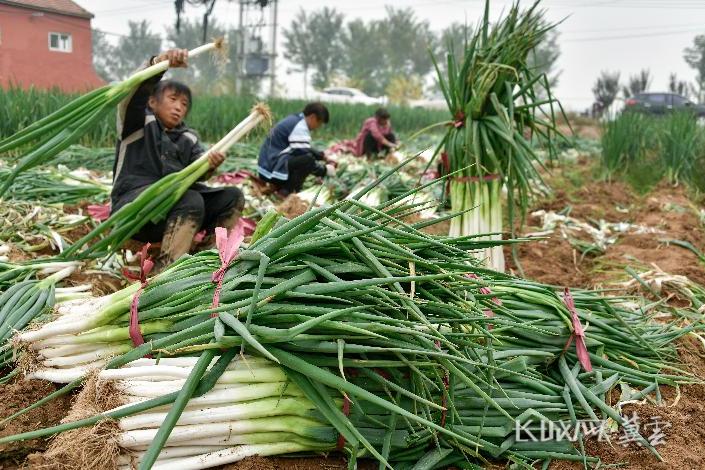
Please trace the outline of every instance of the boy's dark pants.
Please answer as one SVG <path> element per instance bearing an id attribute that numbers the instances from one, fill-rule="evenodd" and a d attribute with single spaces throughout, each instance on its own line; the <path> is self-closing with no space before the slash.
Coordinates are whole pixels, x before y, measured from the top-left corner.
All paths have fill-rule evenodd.
<path id="1" fill-rule="evenodd" d="M 322 177 L 326 175 L 326 170 L 325 165 L 318 161 L 315 155 L 311 152 L 300 155 L 297 155 L 288 157 L 288 180 L 283 180 L 272 178 L 271 179 L 262 177 L 262 179 L 275 185 L 283 196 L 301 191 L 305 180 L 311 173 L 315 176 Z"/>
<path id="2" fill-rule="evenodd" d="M 234 187 L 215 188 L 204 191 L 188 190 L 172 208 L 166 219 L 156 223 L 150 222 L 145 225 L 132 238 L 142 242 L 157 242 L 162 241 L 167 225 L 173 224 L 176 220 L 195 226 L 197 230 L 206 229 L 207 233 L 213 232 L 218 224 L 232 218 L 235 213 L 240 213 L 244 207 L 245 199 L 241 190 Z M 121 198 L 118 207 L 113 208 L 113 213 L 122 206 L 135 199 L 145 188 L 140 188 L 129 192 Z"/>

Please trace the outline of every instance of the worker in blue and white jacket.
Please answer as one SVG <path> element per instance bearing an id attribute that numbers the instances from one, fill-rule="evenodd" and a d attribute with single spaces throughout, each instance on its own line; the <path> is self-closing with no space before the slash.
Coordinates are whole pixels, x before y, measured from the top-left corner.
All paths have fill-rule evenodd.
<path id="1" fill-rule="evenodd" d="M 312 174 L 319 177 L 336 175 L 334 164 L 326 162 L 324 153 L 311 147 L 311 131 L 318 129 L 329 121 L 329 111 L 322 103 L 314 102 L 306 105 L 302 113 L 293 114 L 288 116 L 276 124 L 269 133 L 260 149 L 258 161 L 258 169 L 260 178 L 276 186 L 279 195 L 284 196 L 300 191 L 307 176 Z"/>

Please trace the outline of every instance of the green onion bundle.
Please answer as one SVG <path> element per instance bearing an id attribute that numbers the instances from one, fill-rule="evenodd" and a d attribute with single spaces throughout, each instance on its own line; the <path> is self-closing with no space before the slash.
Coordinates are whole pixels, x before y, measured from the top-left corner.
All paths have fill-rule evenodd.
<path id="1" fill-rule="evenodd" d="M 0 261 L 0 291 L 6 287 L 28 279 L 34 275 L 38 274 L 43 275 L 53 274 L 70 267 L 76 268 L 80 263 L 76 261 L 59 261 L 49 258 L 41 258 L 39 259 L 17 263 L 6 261 Z M 0 247 L 2 248 L 8 245 L 0 246 Z"/>
<path id="2" fill-rule="evenodd" d="M 462 59 L 458 63 L 452 51 L 447 56 L 447 73 L 442 72 L 436 63 L 439 83 L 452 116 L 447 133 L 439 148 L 444 148 L 447 156 L 447 172 L 461 171 L 450 182 L 450 199 L 453 210 L 463 214 L 451 220 L 451 236 L 488 234 L 491 239 L 500 239 L 503 227 L 502 190 L 506 186 L 510 220 L 514 220 L 513 211 L 517 205 L 524 214 L 529 198 L 540 184 L 541 179 L 536 167 L 541 164 L 534 149 L 535 143 L 525 136 L 529 132 L 540 142 L 547 143 L 551 152 L 555 126 L 554 105 L 559 105 L 551 94 L 547 79 L 527 65 L 527 56 L 542 40 L 551 28 L 545 26 L 542 12 L 537 10 L 538 1 L 526 11 L 521 11 L 517 2 L 502 19 L 492 25 L 489 19 L 489 0 L 486 2 L 484 18 L 472 37 L 466 42 Z M 504 271 L 504 258 L 501 247 L 497 246 L 487 250 L 484 255 L 492 269 Z"/>
<path id="3" fill-rule="evenodd" d="M 115 151 L 115 147 L 86 147 L 79 144 L 75 144 L 62 151 L 53 159 L 52 163 L 58 166 L 62 165 L 74 170 L 84 168 L 105 174 L 111 172 L 113 166 Z"/>
<path id="4" fill-rule="evenodd" d="M 38 319 L 54 306 L 56 291 L 56 284 L 73 273 L 76 268 L 76 265 L 69 265 L 41 280 L 25 280 L 13 284 L 3 291 L 0 291 L 0 366 L 4 367 L 12 364 L 15 355 L 10 340 L 15 333 L 22 330 L 31 322 Z"/>
<path id="5" fill-rule="evenodd" d="M 643 396 L 657 390 L 656 384 L 681 383 L 694 380 L 673 365 L 673 341 L 689 331 L 671 324 L 651 325 L 643 314 L 625 310 L 614 300 L 583 291 L 574 292 L 577 319 L 551 287 L 517 279 L 479 266 L 472 253 L 499 242 L 468 237 L 438 238 L 417 231 L 426 224 L 406 225 L 398 220 L 404 208 L 394 207 L 407 193 L 373 209 L 353 199 L 310 211 L 290 221 L 266 217 L 247 248 L 240 251 L 225 273 L 219 304 L 213 305 L 213 273 L 223 265 L 214 251 L 183 258 L 150 281 L 138 300 L 139 329 L 145 343 L 134 347 L 129 331 L 130 309 L 138 284 L 107 297 L 73 302 L 57 307 L 58 318 L 35 330 L 17 335 L 35 359 L 28 376 L 68 383 L 64 392 L 78 386 L 93 370 L 100 369 L 98 380 L 118 381 L 128 396 L 148 386 L 150 391 L 122 406 L 55 427 L 0 439 L 0 443 L 54 434 L 114 419 L 120 423 L 145 421 L 145 428 L 123 429 L 117 442 L 128 449 L 124 431 L 148 429 L 150 444 L 138 440 L 139 468 L 150 468 L 160 459 L 171 466 L 194 455 L 227 454 L 236 461 L 244 446 L 267 446 L 287 441 L 280 436 L 263 441 L 203 442 L 228 449 L 205 448 L 170 451 L 171 436 L 181 436 L 199 413 L 190 413 L 219 393 L 219 386 L 226 386 L 234 358 L 242 352 L 255 356 L 242 385 L 248 387 L 264 382 L 291 382 L 306 401 L 294 406 L 319 426 L 329 427 L 352 460 L 365 454 L 399 468 L 410 468 L 421 459 L 436 461 L 430 468 L 500 456 L 522 464 L 548 458 L 584 459 L 569 443 L 515 443 L 513 426 L 531 419 L 570 422 L 603 414 L 622 424 L 625 420 L 605 402 L 605 393 L 617 384 L 641 387 L 631 397 Z M 593 368 L 582 371 L 575 349 L 565 345 L 576 333 L 576 322 L 589 323 L 585 340 Z M 170 356 L 191 356 L 187 371 L 169 364 Z M 146 378 L 167 383 L 162 394 L 144 382 Z M 144 363 L 145 354 L 158 354 L 166 363 Z M 245 419 L 269 418 L 263 406 Z M 295 448 L 269 447 L 262 452 L 293 452 Z M 214 408 L 240 407 L 235 400 Z M 400 430 L 406 437 L 395 447 Z M 317 443 L 331 447 L 331 438 Z"/>
<path id="6" fill-rule="evenodd" d="M 0 154 L 32 144 L 32 148 L 14 167 L 11 174 L 5 179 L 0 187 L 0 198 L 4 195 L 19 174 L 31 168 L 49 161 L 63 150 L 75 143 L 110 112 L 123 100 L 129 96 L 137 86 L 145 80 L 167 70 L 169 62 L 162 61 L 136 73 L 122 82 L 114 85 L 107 85 L 90 92 L 72 101 L 60 109 L 6 138 L 0 142 Z M 208 51 L 222 49 L 222 40 L 217 40 L 212 43 L 204 45 L 190 51 L 188 56 L 192 57 Z"/>
<path id="7" fill-rule="evenodd" d="M 111 186 L 76 173 L 58 169 L 36 169 L 32 171 L 28 171 L 23 173 L 16 178 L 13 186 L 6 199 L 29 201 L 39 201 L 45 204 L 75 204 L 85 201 L 91 201 L 102 202 L 109 198 Z M 0 169 L 0 184 L 12 177 L 12 170 L 6 169 Z"/>
<path id="8" fill-rule="evenodd" d="M 268 108 L 261 104 L 254 107 L 250 115 L 234 128 L 223 138 L 195 161 L 182 170 L 167 175 L 151 185 L 135 199 L 121 208 L 106 220 L 67 249 L 63 255 L 67 257 L 88 257 L 118 250 L 122 244 L 136 233 L 148 222 L 157 222 L 166 217 L 170 210 L 194 183 L 203 177 L 210 169 L 208 157 L 210 152 L 219 151 L 225 152 L 234 144 L 263 122 L 269 120 L 270 116 Z M 109 230 L 112 230 L 110 234 L 79 252 L 84 246 Z"/>

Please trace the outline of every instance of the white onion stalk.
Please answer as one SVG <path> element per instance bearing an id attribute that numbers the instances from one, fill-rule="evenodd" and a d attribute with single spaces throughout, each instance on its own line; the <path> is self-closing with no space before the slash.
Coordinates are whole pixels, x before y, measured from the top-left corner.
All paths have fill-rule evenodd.
<path id="1" fill-rule="evenodd" d="M 487 181 L 474 181 L 466 182 L 450 181 L 450 192 L 451 204 L 455 211 L 464 211 L 471 208 L 475 208 L 451 219 L 449 236 L 454 237 L 488 234 L 477 239 L 502 240 L 503 215 L 502 208 L 502 179 L 494 179 Z M 489 268 L 504 273 L 505 265 L 503 247 L 500 245 L 484 249 L 477 253 L 477 257 L 484 260 Z"/>
<path id="2" fill-rule="evenodd" d="M 131 379 L 140 377 L 147 378 L 155 378 L 163 377 L 173 379 L 186 379 L 191 372 L 191 368 L 155 365 L 157 366 L 129 367 L 117 369 L 108 369 L 100 372 L 99 377 L 102 380 L 116 380 Z M 285 374 L 281 368 L 272 366 L 249 370 L 228 370 L 222 374 L 217 383 L 256 383 L 279 382 L 286 381 L 287 379 Z"/>
<path id="3" fill-rule="evenodd" d="M 288 415 L 307 417 L 315 407 L 308 399 L 288 397 L 259 399 L 251 402 L 219 407 L 208 407 L 195 410 L 184 410 L 176 425 L 199 424 L 265 417 Z M 168 413 L 144 413 L 120 419 L 119 427 L 124 430 L 132 430 L 160 426 L 167 414 Z"/>
<path id="4" fill-rule="evenodd" d="M 126 288 L 92 302 L 86 302 L 85 314 L 76 320 L 71 322 L 61 321 L 55 321 L 45 324 L 38 330 L 23 332 L 18 335 L 18 340 L 22 342 L 33 342 L 60 335 L 74 334 L 87 331 L 105 324 L 128 309 L 132 296 L 140 287 L 140 283 L 134 283 Z M 96 304 L 102 305 L 99 311 L 94 310 Z"/>
<path id="5" fill-rule="evenodd" d="M 275 417 L 248 419 L 226 422 L 217 422 L 194 425 L 181 425 L 175 426 L 167 441 L 167 446 L 173 446 L 190 445 L 193 441 L 201 439 L 226 439 L 230 436 L 260 433 L 294 433 L 302 437 L 316 439 L 321 437 L 319 430 L 326 429 L 325 425 L 315 420 L 296 416 L 288 416 L 284 417 Z M 118 435 L 118 442 L 121 447 L 142 449 L 150 444 L 154 438 L 158 430 L 157 428 L 124 431 Z"/>
<path id="6" fill-rule="evenodd" d="M 152 470 L 194 470 L 210 468 L 239 461 L 251 456 L 269 456 L 310 450 L 310 448 L 304 445 L 296 443 L 281 442 L 273 444 L 246 445 L 229 448 L 225 450 L 192 457 L 157 460 Z M 121 465 L 118 470 L 132 470 L 132 467 L 127 465 Z"/>
<path id="7" fill-rule="evenodd" d="M 83 284 L 83 285 L 68 287 L 60 287 L 55 289 L 55 302 L 59 303 L 72 300 L 86 299 L 91 298 L 91 291 L 92 286 L 88 284 Z"/>
<path id="8" fill-rule="evenodd" d="M 218 451 L 226 449 L 228 446 L 204 446 L 197 445 L 193 446 L 173 447 L 165 447 L 161 452 L 157 462 L 169 459 L 181 457 L 189 457 Z M 118 465 L 134 465 L 140 463 L 145 452 L 143 451 L 134 450 L 127 453 L 121 454 L 118 458 Z"/>
<path id="9" fill-rule="evenodd" d="M 293 385 L 285 382 L 274 382 L 272 383 L 262 383 L 247 385 L 231 385 L 212 391 L 200 397 L 192 398 L 187 406 L 223 405 L 246 401 L 255 400 L 273 396 L 303 396 L 302 392 Z M 167 388 L 160 384 L 158 387 L 139 386 L 124 384 L 122 391 L 127 394 L 125 398 L 127 402 L 132 403 L 141 402 L 171 392 L 180 390 L 175 387 L 167 393 Z"/>

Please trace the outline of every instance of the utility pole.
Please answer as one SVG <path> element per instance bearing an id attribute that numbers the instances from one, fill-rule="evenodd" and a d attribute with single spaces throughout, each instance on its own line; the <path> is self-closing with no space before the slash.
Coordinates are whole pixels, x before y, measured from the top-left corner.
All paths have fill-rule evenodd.
<path id="1" fill-rule="evenodd" d="M 237 34 L 236 57 L 237 62 L 236 67 L 237 72 L 236 77 L 236 94 L 240 95 L 242 91 L 242 82 L 244 78 L 244 44 L 245 40 L 244 23 L 243 19 L 246 0 L 239 0 L 239 17 Z"/>
<path id="2" fill-rule="evenodd" d="M 239 0 L 238 41 L 236 55 L 237 65 L 236 92 L 240 94 L 243 90 L 243 81 L 249 78 L 269 79 L 269 95 L 273 96 L 276 89 L 276 43 L 278 12 L 278 0 Z"/>
<path id="3" fill-rule="evenodd" d="M 278 17 L 278 0 L 273 0 L 272 12 L 271 29 L 272 32 L 270 41 L 271 41 L 270 71 L 270 90 L 269 94 L 270 98 L 274 98 L 276 91 L 276 57 L 277 53 L 276 44 L 277 33 Z"/>

